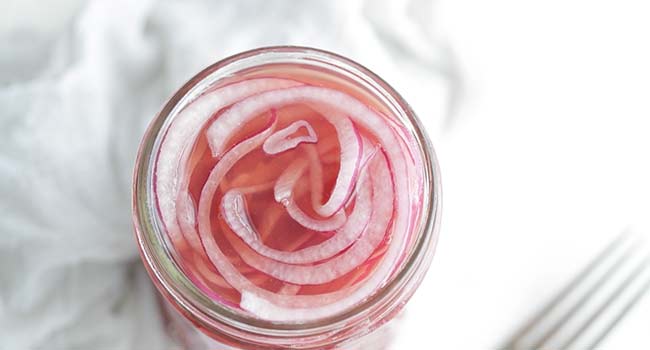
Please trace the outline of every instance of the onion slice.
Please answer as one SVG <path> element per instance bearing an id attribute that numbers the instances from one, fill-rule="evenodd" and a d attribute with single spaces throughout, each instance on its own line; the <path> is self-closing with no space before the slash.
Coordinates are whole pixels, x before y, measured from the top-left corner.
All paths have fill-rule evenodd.
<path id="1" fill-rule="evenodd" d="M 301 143 L 316 143 L 318 140 L 316 133 L 311 125 L 306 120 L 299 120 L 294 122 L 285 128 L 278 131 L 271 135 L 263 144 L 263 150 L 268 154 L 276 154 L 295 148 Z M 292 134 L 299 130 L 301 127 L 305 128 L 308 134 L 294 137 L 288 137 Z"/>
<path id="2" fill-rule="evenodd" d="M 303 159 L 299 159 L 290 164 L 287 168 L 279 177 L 276 182 L 274 189 L 274 194 L 275 200 L 285 206 L 287 212 L 292 218 L 303 226 L 312 230 L 324 232 L 334 230 L 342 226 L 346 220 L 345 212 L 341 210 L 336 213 L 332 217 L 320 220 L 311 218 L 298 207 L 293 198 L 293 190 L 297 182 L 307 168 L 308 162 Z M 315 190 L 320 191 L 320 188 Z"/>
<path id="3" fill-rule="evenodd" d="M 362 154 L 362 146 L 361 137 L 356 128 L 349 118 L 340 115 L 333 118 L 327 117 L 334 126 L 337 133 L 341 150 L 338 175 L 334 187 L 330 196 L 326 202 L 320 206 L 314 208 L 317 213 L 326 217 L 332 215 L 341 209 L 348 200 L 357 178 L 359 166 Z M 337 115 L 336 112 L 331 115 Z"/>

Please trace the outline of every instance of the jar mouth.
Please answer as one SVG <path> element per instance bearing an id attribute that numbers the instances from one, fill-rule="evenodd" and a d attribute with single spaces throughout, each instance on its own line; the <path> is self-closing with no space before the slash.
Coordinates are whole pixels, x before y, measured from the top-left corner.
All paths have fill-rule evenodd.
<path id="1" fill-rule="evenodd" d="M 216 329 L 235 338 L 245 337 L 267 336 L 282 338 L 293 337 L 319 337 L 343 329 L 364 319 L 379 322 L 397 311 L 413 293 L 421 281 L 431 261 L 437 242 L 441 208 L 441 192 L 440 173 L 435 153 L 421 123 L 405 100 L 387 83 L 367 68 L 342 56 L 319 49 L 294 46 L 275 46 L 255 49 L 226 58 L 206 68 L 193 77 L 172 96 L 149 126 L 140 146 L 134 172 L 133 191 L 133 217 L 138 243 L 143 261 L 159 290 L 174 302 L 176 307 L 196 324 L 205 329 Z M 160 147 L 160 133 L 168 128 L 172 116 L 218 81 L 234 75 L 241 70 L 270 62 L 298 63 L 338 69 L 372 92 L 402 123 L 415 140 L 422 162 L 422 207 L 419 220 L 413 230 L 416 238 L 413 245 L 401 266 L 384 285 L 363 301 L 343 313 L 317 320 L 298 324 L 268 321 L 236 312 L 206 296 L 184 273 L 171 254 L 153 191 L 153 173 L 156 150 Z M 364 328 L 343 336 L 348 338 L 369 331 L 374 325 L 366 324 Z"/>

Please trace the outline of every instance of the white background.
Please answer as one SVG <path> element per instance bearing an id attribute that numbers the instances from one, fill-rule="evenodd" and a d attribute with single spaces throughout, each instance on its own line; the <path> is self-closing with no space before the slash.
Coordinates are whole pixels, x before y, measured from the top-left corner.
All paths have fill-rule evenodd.
<path id="1" fill-rule="evenodd" d="M 431 272 L 407 311 L 395 349 L 417 348 L 424 338 L 434 348 L 478 349 L 496 347 L 560 288 L 616 235 L 630 225 L 642 231 L 650 212 L 650 53 L 648 3 L 641 1 L 454 1 L 439 1 L 439 14 L 445 38 L 453 45 L 464 74 L 466 93 L 455 127 L 435 140 L 443 172 L 443 221 L 441 239 Z M 649 348 L 650 298 L 646 298 L 603 346 L 612 349 L 640 349 Z"/>
<path id="2" fill-rule="evenodd" d="M 83 82 L 107 79 L 97 70 L 108 69 L 104 57 L 135 60 L 132 67 L 162 67 L 156 84 L 142 85 L 150 99 L 138 112 L 143 122 L 131 124 L 122 172 L 127 182 L 133 149 L 144 124 L 171 91 L 203 66 L 229 54 L 260 45 L 287 43 L 317 46 L 341 52 L 371 67 L 403 93 L 427 126 L 439 157 L 443 178 L 443 221 L 438 251 L 428 276 L 391 331 L 390 349 L 496 349 L 616 235 L 628 227 L 646 237 L 650 210 L 650 39 L 650 7 L 646 1 L 517 1 L 441 0 L 429 7 L 425 1 L 311 3 L 300 6 L 272 3 L 280 10 L 251 17 L 259 3 L 246 2 L 200 6 L 166 2 L 164 6 L 96 3 L 87 10 L 80 1 L 4 2 L 6 11 L 0 9 L 0 57 L 4 105 L 0 107 L 0 131 L 4 137 L 0 183 L 4 186 L 0 249 L 26 249 L 22 239 L 31 234 L 15 227 L 31 227 L 28 220 L 12 226 L 15 215 L 6 190 L 14 185 L 11 170 L 19 162 L 10 156 L 15 128 L 30 112 L 11 105 L 10 95 L 36 77 L 49 76 L 36 70 L 46 61 L 65 62 L 53 47 L 67 47 L 57 42 L 64 38 L 85 37 L 86 31 L 69 31 L 80 17 L 90 33 L 79 54 L 87 60 L 78 78 Z M 72 321 L 56 315 L 78 307 L 85 294 L 60 299 L 61 307 L 40 310 L 37 300 L 18 298 L 40 285 L 25 283 L 42 270 L 9 268 L 21 260 L 4 252 L 7 262 L 0 271 L 0 330 L 0 350 L 47 347 L 64 349 L 81 344 L 100 344 L 107 348 L 136 349 L 147 340 L 123 341 L 142 318 L 147 319 L 146 308 L 118 311 L 118 316 L 98 314 L 93 322 Z M 608 349 L 650 349 L 650 297 L 646 297 L 602 346 Z M 128 200 L 116 201 L 115 214 L 123 223 L 111 231 L 120 239 L 110 249 L 128 252 L 109 256 L 118 262 L 110 271 L 132 265 L 137 259 L 130 239 Z M 155 54 L 141 48 L 150 36 L 130 40 L 132 25 L 148 15 L 156 19 L 145 27 L 162 38 Z M 55 284 L 45 291 L 54 304 L 63 289 Z M 117 86 L 133 72 L 118 70 L 114 80 L 106 80 Z M 101 97 L 105 90 L 90 83 L 80 85 Z M 65 207 L 51 206 L 48 210 L 72 217 Z M 41 96 L 35 93 L 20 101 L 28 106 Z M 49 222 L 43 232 L 58 232 L 58 224 Z M 114 277 L 128 288 L 134 288 L 122 274 Z M 43 200 L 25 193 L 16 195 L 29 201 Z M 75 327 L 90 335 L 84 342 Z M 162 63 L 150 56 L 167 54 Z M 80 309 L 87 314 L 96 304 Z M 148 289 L 139 297 L 148 298 Z"/>

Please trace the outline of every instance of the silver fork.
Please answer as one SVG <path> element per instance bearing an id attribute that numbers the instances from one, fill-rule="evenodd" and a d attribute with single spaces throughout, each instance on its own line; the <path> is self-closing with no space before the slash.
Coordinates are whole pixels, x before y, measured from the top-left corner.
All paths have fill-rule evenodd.
<path id="1" fill-rule="evenodd" d="M 650 289 L 650 252 L 642 239 L 626 232 L 620 235 L 604 249 L 581 271 L 547 304 L 507 341 L 501 348 L 511 350 L 550 349 L 554 350 L 575 349 L 593 349 L 600 344 Z"/>

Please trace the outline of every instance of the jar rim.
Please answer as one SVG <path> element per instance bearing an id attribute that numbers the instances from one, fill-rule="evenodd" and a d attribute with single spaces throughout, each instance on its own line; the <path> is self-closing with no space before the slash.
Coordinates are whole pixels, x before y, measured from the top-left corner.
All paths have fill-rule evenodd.
<path id="1" fill-rule="evenodd" d="M 195 323 L 206 329 L 214 328 L 234 339 L 258 342 L 270 337 L 288 340 L 286 344 L 293 344 L 292 338 L 310 339 L 315 343 L 325 334 L 330 338 L 334 331 L 347 330 L 340 341 L 367 333 L 373 325 L 355 326 L 355 321 L 371 320 L 370 314 L 378 322 L 388 315 L 397 312 L 410 297 L 420 283 L 430 264 L 437 242 L 441 209 L 441 191 L 440 172 L 435 152 L 422 124 L 406 101 L 385 81 L 366 67 L 338 54 L 319 49 L 297 46 L 271 46 L 246 51 L 221 60 L 202 70 L 176 91 L 149 125 L 139 149 L 133 179 L 133 218 L 138 245 L 144 263 L 160 292 L 173 301 L 174 306 Z M 314 321 L 299 323 L 272 322 L 234 312 L 207 297 L 184 274 L 167 249 L 162 222 L 153 195 L 152 186 L 155 152 L 160 146 L 159 132 L 166 130 L 171 116 L 202 94 L 207 88 L 225 77 L 227 73 L 236 74 L 235 65 L 244 65 L 248 60 L 250 65 L 243 68 L 249 68 L 271 63 L 297 62 L 322 65 L 328 69 L 333 67 L 347 72 L 372 87 L 372 92 L 382 98 L 382 103 L 388 102 L 402 123 L 416 140 L 423 166 L 423 204 L 419 219 L 413 231 L 417 235 L 416 240 L 400 270 L 396 271 L 386 284 L 361 302 L 342 313 Z"/>

